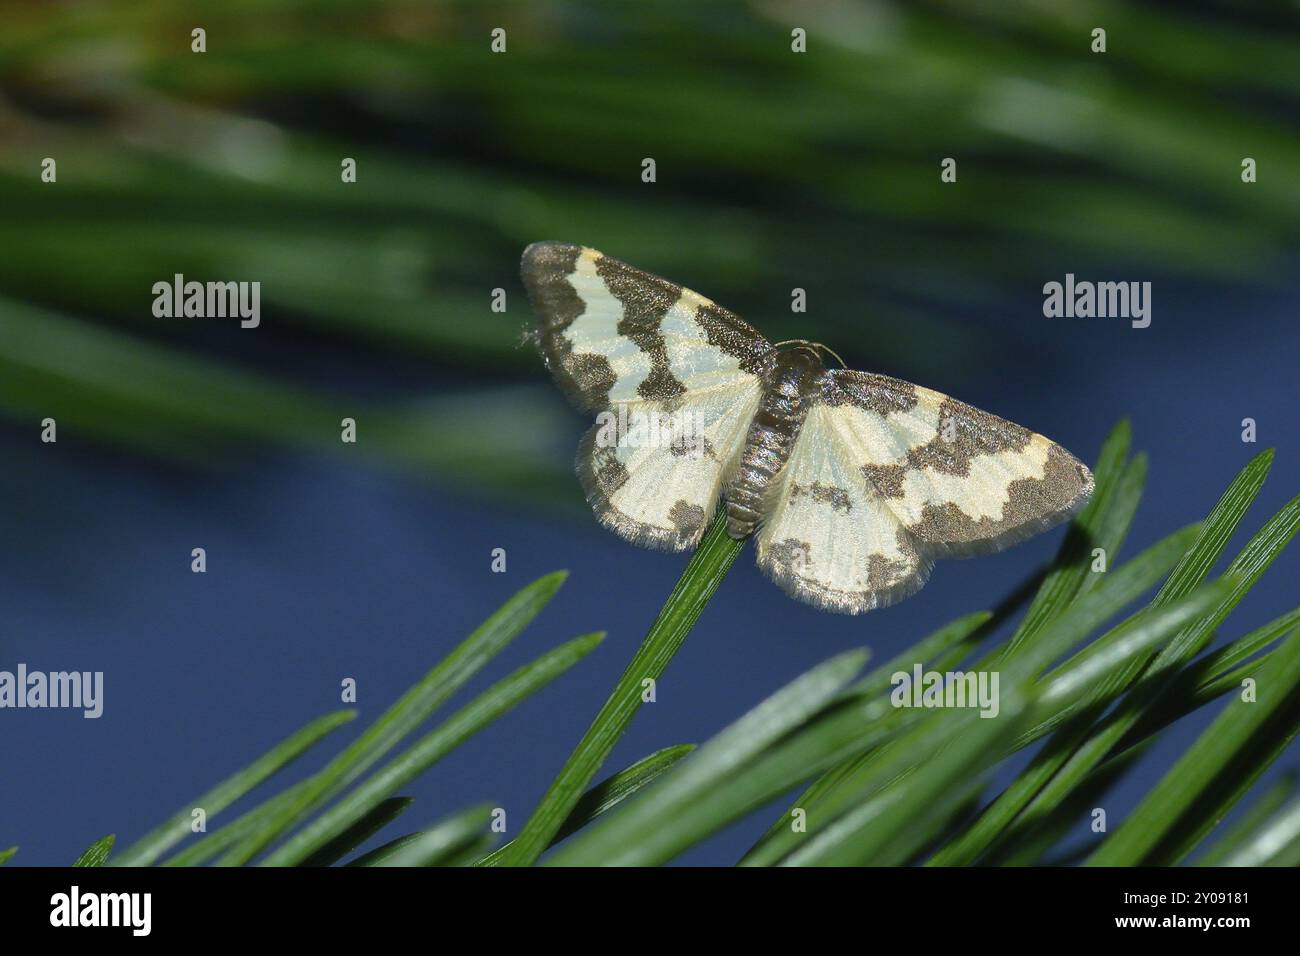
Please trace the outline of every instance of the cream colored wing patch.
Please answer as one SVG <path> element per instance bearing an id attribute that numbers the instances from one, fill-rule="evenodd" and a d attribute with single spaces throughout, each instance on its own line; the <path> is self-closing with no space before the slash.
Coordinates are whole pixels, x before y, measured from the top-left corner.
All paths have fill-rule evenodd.
<path id="1" fill-rule="evenodd" d="M 690 393 L 752 384 L 771 361 L 772 349 L 766 339 L 737 316 L 696 293 L 586 247 L 546 241 L 529 246 L 523 255 L 521 274 L 539 321 L 534 335 L 549 369 L 566 393 L 585 411 L 600 411 L 624 402 L 658 402 L 670 406 Z"/>
<path id="2" fill-rule="evenodd" d="M 736 467 L 749 425 L 762 394 L 758 379 L 734 386 L 687 393 L 668 409 L 662 403 L 628 402 L 600 416 L 579 447 L 576 470 L 588 499 L 601 523 L 632 543 L 674 552 L 695 547 L 717 508 L 720 491 Z"/>
<path id="3" fill-rule="evenodd" d="M 884 376 L 844 370 L 829 371 L 823 399 L 840 446 L 924 554 L 933 557 L 963 557 L 999 550 L 1062 522 L 1084 503 L 1094 490 L 1091 472 L 1065 449 L 1039 434 L 928 389 Z"/>
<path id="4" fill-rule="evenodd" d="M 780 480 L 767 517 L 757 536 L 758 565 L 790 595 L 824 609 L 854 614 L 901 601 L 924 585 L 932 565 L 921 553 L 892 510 L 880 499 L 861 471 L 854 451 L 834 423 L 839 409 L 819 403 L 809 411 Z"/>

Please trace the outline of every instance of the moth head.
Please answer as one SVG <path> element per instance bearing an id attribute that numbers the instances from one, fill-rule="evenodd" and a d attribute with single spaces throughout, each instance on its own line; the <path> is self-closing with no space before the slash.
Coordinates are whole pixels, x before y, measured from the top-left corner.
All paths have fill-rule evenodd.
<path id="1" fill-rule="evenodd" d="M 774 345 L 775 359 L 773 369 L 774 379 L 780 382 L 781 390 L 792 395 L 813 393 L 818 390 L 825 367 L 823 355 L 827 354 L 838 360 L 838 356 L 824 345 L 804 340 L 790 340 Z"/>
<path id="2" fill-rule="evenodd" d="M 779 351 L 777 355 L 777 363 L 782 369 L 810 375 L 822 370 L 823 365 L 820 355 L 811 348 L 801 346 L 791 349 Z"/>

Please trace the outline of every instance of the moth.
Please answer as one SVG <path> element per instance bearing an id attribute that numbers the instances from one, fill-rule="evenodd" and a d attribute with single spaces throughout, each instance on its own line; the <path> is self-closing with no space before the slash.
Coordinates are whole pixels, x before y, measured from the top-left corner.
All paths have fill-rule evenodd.
<path id="1" fill-rule="evenodd" d="M 826 346 L 801 340 L 771 343 L 739 317 L 703 296 L 589 248 L 552 241 L 529 245 L 522 257 L 522 278 L 539 321 L 530 334 L 557 383 L 577 407 L 598 417 L 579 445 L 576 469 L 587 499 L 602 524 L 634 544 L 679 552 L 696 547 L 722 499 L 731 538 L 755 537 L 758 567 L 791 596 L 826 610 L 855 614 L 901 601 L 923 587 L 936 560 L 995 552 L 1060 523 L 1085 503 L 1095 486 L 1090 471 L 1061 446 L 1034 432 L 942 394 L 895 378 L 847 369 Z"/>

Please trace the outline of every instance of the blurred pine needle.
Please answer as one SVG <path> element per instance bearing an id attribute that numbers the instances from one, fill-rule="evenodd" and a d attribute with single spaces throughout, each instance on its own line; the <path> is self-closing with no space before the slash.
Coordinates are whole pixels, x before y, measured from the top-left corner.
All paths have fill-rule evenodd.
<path id="1" fill-rule="evenodd" d="M 505 390 L 538 376 L 535 357 L 518 345 L 529 314 L 514 271 L 522 246 L 543 237 L 581 241 L 694 286 L 752 319 L 773 337 L 814 337 L 871 358 L 873 367 L 935 377 L 998 353 L 1000 331 L 962 322 L 973 309 L 995 313 L 1008 287 L 1058 273 L 1060 256 L 1082 269 L 1132 258 L 1174 273 L 1266 282 L 1292 246 L 1300 195 L 1300 146 L 1292 132 L 1300 84 L 1287 31 L 1295 11 L 1267 5 L 1212 4 L 1193 18 L 1164 5 L 1099 3 L 1082 10 L 1021 0 L 993 5 L 753 2 L 644 4 L 239 0 L 201 11 L 153 0 L 123 10 L 110 5 L 18 5 L 6 9 L 0 59 L 0 415 L 29 428 L 34 416 L 68 417 L 87 440 L 151 456 L 216 466 L 250 441 L 324 448 L 342 416 L 365 414 L 365 452 L 443 480 L 558 500 L 574 425 L 558 400 Z M 262 281 L 267 320 L 255 335 L 211 323 L 153 318 L 150 285 L 174 275 Z M 787 299 L 791 286 L 814 286 L 816 309 L 793 318 Z M 961 192 L 942 191 L 937 163 L 959 154 Z M 1259 162 L 1260 181 L 1243 189 L 1238 178 L 1243 149 Z M 656 158 L 660 181 L 650 190 L 637 177 L 642 156 Z M 809 55 L 790 54 L 790 25 L 808 30 Z M 1104 57 L 1087 48 L 1095 22 L 1109 30 Z M 490 53 L 489 31 L 507 29 L 508 53 Z M 357 159 L 357 183 L 340 182 L 342 158 Z M 57 183 L 39 181 L 43 158 L 58 160 Z M 193 27 L 208 31 L 207 53 L 190 52 Z M 507 290 L 507 313 L 489 310 L 495 288 Z"/>

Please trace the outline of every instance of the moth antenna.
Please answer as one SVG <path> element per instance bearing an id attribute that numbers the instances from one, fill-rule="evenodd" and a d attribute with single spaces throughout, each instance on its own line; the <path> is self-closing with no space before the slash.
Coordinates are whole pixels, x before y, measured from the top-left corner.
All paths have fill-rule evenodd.
<path id="1" fill-rule="evenodd" d="M 826 345 L 818 343 L 816 347 L 823 350 L 834 358 L 839 362 L 841 368 L 848 368 L 847 364 L 838 353 Z"/>
<path id="2" fill-rule="evenodd" d="M 807 348 L 811 350 L 815 353 L 819 350 L 828 354 L 838 361 L 842 368 L 848 368 L 847 363 L 834 350 L 823 344 L 804 339 L 789 339 L 774 344 L 773 349 L 788 345 L 795 345 Z"/>

